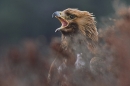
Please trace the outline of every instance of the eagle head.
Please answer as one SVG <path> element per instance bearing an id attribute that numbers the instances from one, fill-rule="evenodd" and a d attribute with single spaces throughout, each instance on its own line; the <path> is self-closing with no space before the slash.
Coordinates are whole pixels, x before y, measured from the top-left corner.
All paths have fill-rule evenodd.
<path id="1" fill-rule="evenodd" d="M 95 21 L 93 16 L 92 13 L 90 13 L 86 11 L 81 11 L 77 9 L 67 8 L 69 9 L 66 9 L 62 11 L 57 11 L 52 14 L 52 17 L 56 17 L 61 23 L 61 28 L 60 26 L 57 30 L 56 28 L 56 32 L 59 31 L 62 33 L 62 40 L 63 45 L 69 46 L 71 42 L 71 44 L 72 44 L 76 42 L 78 43 L 82 41 L 88 44 L 89 45 L 93 46 L 95 41 L 96 43 L 98 39 L 98 34 L 96 26 L 96 21 Z"/>

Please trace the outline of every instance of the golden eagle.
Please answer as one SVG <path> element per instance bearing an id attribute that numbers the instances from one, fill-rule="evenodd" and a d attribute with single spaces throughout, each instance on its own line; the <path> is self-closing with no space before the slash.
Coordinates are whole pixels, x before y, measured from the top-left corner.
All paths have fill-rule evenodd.
<path id="1" fill-rule="evenodd" d="M 56 17 L 61 23 L 61 27 L 59 27 L 59 28 L 55 30 L 55 32 L 60 31 L 62 35 L 61 46 L 63 50 L 71 52 L 75 54 L 79 59 L 75 60 L 75 63 L 79 65 L 78 60 L 82 61 L 83 60 L 79 57 L 83 57 L 87 58 L 86 53 L 89 52 L 93 54 L 95 53 L 95 46 L 98 40 L 98 34 L 96 26 L 96 22 L 94 18 L 93 14 L 86 11 L 81 11 L 77 9 L 67 8 L 69 9 L 66 9 L 62 11 L 57 11 L 53 13 L 52 17 Z M 49 73 L 48 78 L 50 78 L 50 73 L 53 65 L 55 61 L 56 60 L 54 60 L 50 68 L 50 69 Z M 88 66 L 88 62 L 89 64 L 91 58 L 90 57 L 87 63 L 87 67 Z M 83 56 L 81 56 L 81 55 L 82 52 L 82 55 L 85 55 Z M 67 57 L 67 61 L 69 60 Z M 65 63 L 67 64 L 66 61 Z"/>

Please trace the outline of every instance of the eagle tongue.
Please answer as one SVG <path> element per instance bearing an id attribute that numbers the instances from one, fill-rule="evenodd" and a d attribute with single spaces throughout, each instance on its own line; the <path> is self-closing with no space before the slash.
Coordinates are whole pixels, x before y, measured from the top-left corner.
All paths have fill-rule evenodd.
<path id="1" fill-rule="evenodd" d="M 63 27 L 66 27 L 68 23 L 64 20 L 61 21 Z"/>
<path id="2" fill-rule="evenodd" d="M 59 19 L 62 25 L 61 27 L 66 27 L 68 24 L 67 20 L 65 20 L 65 19 L 61 17 L 57 18 Z"/>

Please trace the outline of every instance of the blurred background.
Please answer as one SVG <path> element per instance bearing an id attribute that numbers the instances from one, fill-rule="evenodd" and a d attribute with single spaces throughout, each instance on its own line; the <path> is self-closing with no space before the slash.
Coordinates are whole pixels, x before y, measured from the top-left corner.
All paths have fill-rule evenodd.
<path id="1" fill-rule="evenodd" d="M 0 45 L 3 44 L 17 43 L 18 42 L 22 39 L 29 38 L 36 38 L 40 36 L 44 36 L 47 40 L 49 43 L 50 41 L 50 39 L 55 36 L 60 36 L 60 33 L 56 33 L 54 32 L 56 28 L 57 28 L 60 26 L 60 22 L 56 19 L 54 18 L 53 20 L 51 16 L 53 12 L 63 10 L 67 8 L 77 8 L 81 10 L 85 10 L 90 12 L 94 14 L 96 18 L 97 19 L 95 20 L 100 21 L 102 17 L 106 17 L 111 15 L 114 13 L 113 4 L 113 0 L 106 0 L 108 1 L 102 0 L 98 0 L 100 1 L 94 0 L 81 0 L 75 1 L 71 0 L 63 0 L 65 1 L 59 0 L 52 1 L 46 0 L 10 0 L 0 0 L 0 36 L 1 42 L 0 40 Z M 122 2 L 129 4 L 130 2 L 129 0 L 122 0 Z M 98 27 L 99 22 L 97 24 Z"/>
<path id="2" fill-rule="evenodd" d="M 59 21 L 55 18 L 52 18 L 52 13 L 56 11 L 61 11 L 67 8 L 77 8 L 80 10 L 85 10 L 90 12 L 94 14 L 96 18 L 97 23 L 97 27 L 100 28 L 105 24 L 101 22 L 103 22 L 104 17 L 106 20 L 112 17 L 115 12 L 115 9 L 112 2 L 116 0 L 76 0 L 78 1 L 70 0 L 39 0 L 0 0 L 0 86 L 49 86 L 47 83 L 47 77 L 51 62 L 53 61 L 54 57 L 56 57 L 52 50 L 56 49 L 58 47 L 54 45 L 58 45 L 60 38 L 54 38 L 56 37 L 60 37 L 61 33 L 55 33 L 55 29 L 57 29 L 61 25 Z M 119 0 L 127 5 L 129 5 L 130 4 L 130 0 Z M 99 86 L 110 86 L 109 84 L 107 85 L 103 85 L 103 84 Z M 122 86 L 130 86 L 130 85 L 126 84 L 128 85 L 119 85 Z M 124 76 L 123 78 L 120 78 L 123 80 Z M 117 85 L 112 85 L 115 86 Z"/>

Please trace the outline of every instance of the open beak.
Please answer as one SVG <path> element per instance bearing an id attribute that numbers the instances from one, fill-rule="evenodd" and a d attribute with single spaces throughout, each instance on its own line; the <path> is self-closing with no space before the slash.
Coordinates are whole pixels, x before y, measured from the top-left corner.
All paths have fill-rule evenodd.
<path id="1" fill-rule="evenodd" d="M 52 16 L 52 17 L 56 17 L 61 23 L 62 24 L 60 28 L 56 29 L 55 32 L 59 31 L 63 29 L 69 25 L 69 23 L 65 18 L 65 16 L 63 16 L 61 11 L 57 11 L 53 13 Z"/>

